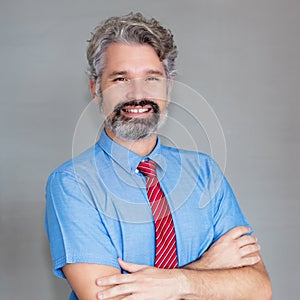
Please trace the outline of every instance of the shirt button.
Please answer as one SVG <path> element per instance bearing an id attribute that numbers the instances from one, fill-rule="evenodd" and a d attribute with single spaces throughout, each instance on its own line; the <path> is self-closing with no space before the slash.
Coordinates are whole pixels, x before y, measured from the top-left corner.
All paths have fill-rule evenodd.
<path id="1" fill-rule="evenodd" d="M 135 173 L 139 173 L 139 170 L 137 169 L 135 169 Z"/>

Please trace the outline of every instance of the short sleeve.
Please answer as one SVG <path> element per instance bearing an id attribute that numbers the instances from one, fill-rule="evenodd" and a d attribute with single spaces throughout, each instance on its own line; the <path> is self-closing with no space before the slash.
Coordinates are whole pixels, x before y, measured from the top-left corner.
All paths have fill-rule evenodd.
<path id="1" fill-rule="evenodd" d="M 213 217 L 214 227 L 214 241 L 227 232 L 233 228 L 237 226 L 247 226 L 253 231 L 247 220 L 242 212 L 230 185 L 219 167 L 216 162 L 211 159 L 210 164 L 210 176 L 209 185 L 210 195 L 213 195 L 214 203 L 214 213 Z"/>
<path id="2" fill-rule="evenodd" d="M 107 265 L 120 269 L 117 259 L 117 252 L 111 241 L 98 211 L 89 197 L 88 190 L 82 182 L 71 173 L 63 172 L 55 172 L 49 177 L 46 188 L 46 202 L 45 225 L 46 230 L 49 240 L 51 253 L 53 264 L 53 273 L 59 277 L 65 278 L 61 268 L 68 263 L 91 263 Z"/>

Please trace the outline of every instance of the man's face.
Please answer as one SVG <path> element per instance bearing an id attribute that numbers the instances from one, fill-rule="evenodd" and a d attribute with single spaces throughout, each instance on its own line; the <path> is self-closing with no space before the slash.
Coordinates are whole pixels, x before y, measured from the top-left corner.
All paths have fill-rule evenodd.
<path id="1" fill-rule="evenodd" d="M 153 48 L 147 45 L 129 45 L 118 43 L 114 43 L 109 46 L 105 53 L 105 65 L 100 82 L 100 86 L 102 93 L 102 109 L 106 117 L 106 127 L 120 138 L 128 140 L 138 140 L 149 136 L 156 131 L 166 114 L 167 96 L 166 74 L 162 63 Z"/>

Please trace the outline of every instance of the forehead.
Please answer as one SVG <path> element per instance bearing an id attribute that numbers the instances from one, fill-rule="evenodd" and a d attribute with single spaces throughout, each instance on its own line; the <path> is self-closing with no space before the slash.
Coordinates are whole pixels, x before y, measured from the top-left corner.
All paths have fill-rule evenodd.
<path id="1" fill-rule="evenodd" d="M 128 72 L 133 71 L 142 71 L 146 69 L 156 69 L 162 72 L 164 71 L 163 65 L 154 49 L 149 45 L 115 43 L 113 43 L 106 48 L 105 55 L 105 65 L 104 72 L 107 71 L 111 72 L 114 71 L 120 71 L 124 70 Z"/>

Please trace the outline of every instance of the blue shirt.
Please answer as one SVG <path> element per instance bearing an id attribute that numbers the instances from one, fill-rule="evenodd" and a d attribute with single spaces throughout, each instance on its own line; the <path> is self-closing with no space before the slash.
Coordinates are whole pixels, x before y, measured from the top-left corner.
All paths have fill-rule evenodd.
<path id="1" fill-rule="evenodd" d="M 155 255 L 155 229 L 152 215 L 147 196 L 145 178 L 137 169 L 139 161 L 149 158 L 157 162 L 157 172 L 161 187 L 169 204 L 172 214 L 176 235 L 177 251 L 179 267 L 185 265 L 199 258 L 215 240 L 235 226 L 245 225 L 249 226 L 226 179 L 217 164 L 206 154 L 168 147 L 161 144 L 159 138 L 153 151 L 146 157 L 142 157 L 111 140 L 103 130 L 99 141 L 91 148 L 75 158 L 66 162 L 53 172 L 48 179 L 46 190 L 46 208 L 45 225 L 50 244 L 54 275 L 64 278 L 61 268 L 66 264 L 83 262 L 107 265 L 120 269 L 117 260 L 118 256 L 126 261 L 153 266 Z M 70 299 L 77 299 L 73 292 Z"/>

